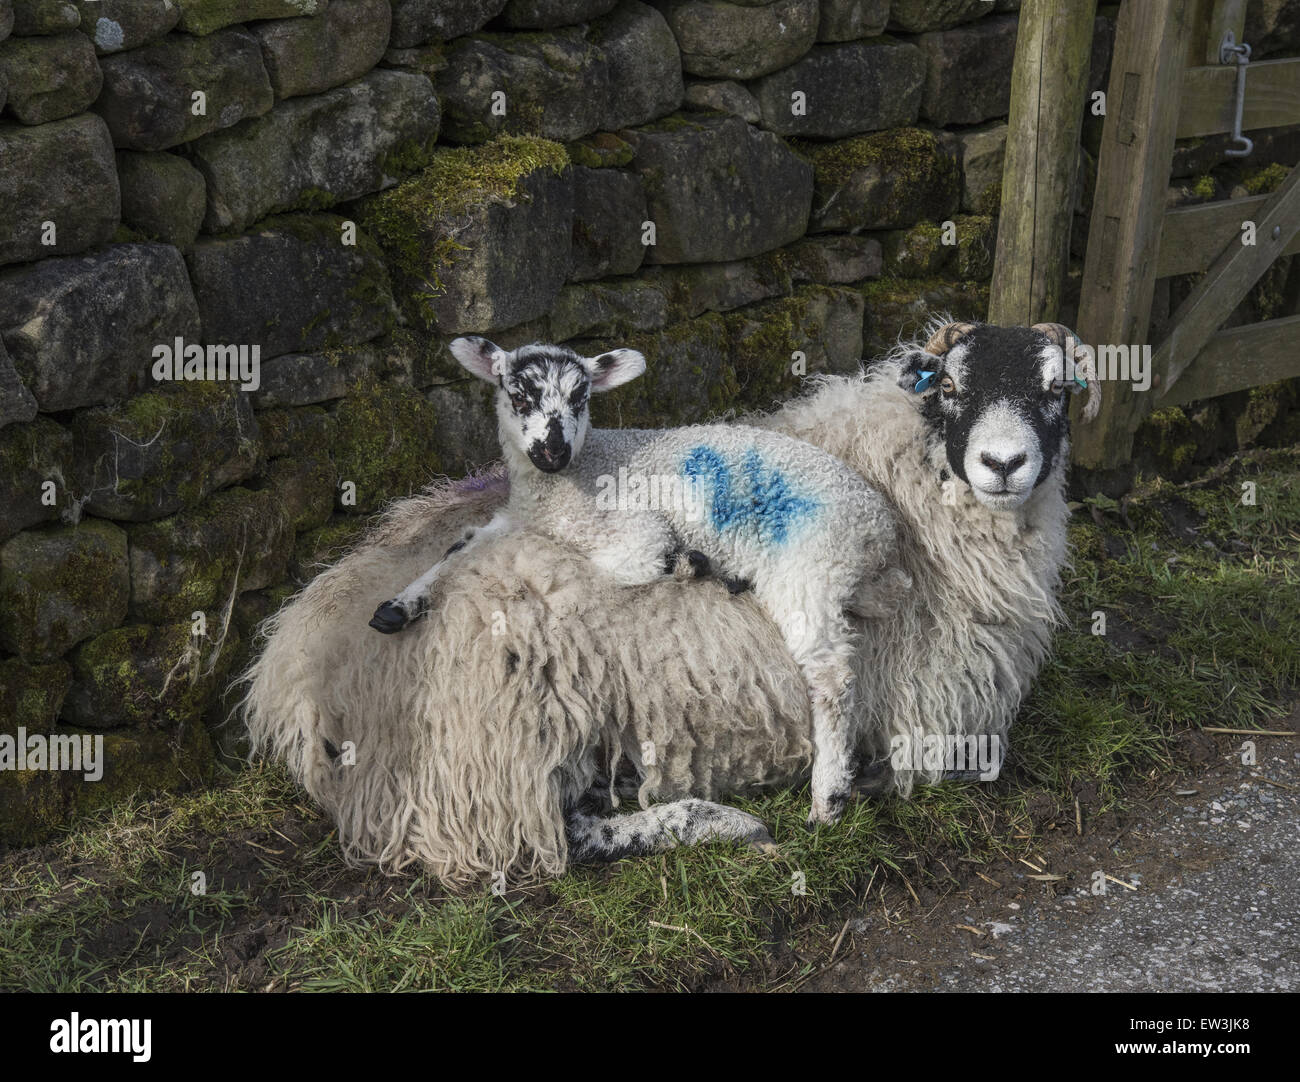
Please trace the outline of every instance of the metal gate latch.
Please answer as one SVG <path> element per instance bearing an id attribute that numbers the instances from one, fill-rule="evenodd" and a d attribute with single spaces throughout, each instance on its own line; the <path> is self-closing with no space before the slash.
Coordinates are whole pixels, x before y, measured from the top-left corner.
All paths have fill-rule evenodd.
<path id="1" fill-rule="evenodd" d="M 1242 133 L 1242 128 L 1247 68 L 1251 54 L 1251 47 L 1245 43 L 1237 44 L 1233 33 L 1230 29 L 1225 34 L 1220 46 L 1220 63 L 1225 64 L 1236 64 L 1237 68 L 1235 100 L 1235 113 L 1232 138 L 1235 145 L 1224 150 L 1225 156 L 1236 157 L 1245 157 L 1253 151 L 1253 141 Z"/>

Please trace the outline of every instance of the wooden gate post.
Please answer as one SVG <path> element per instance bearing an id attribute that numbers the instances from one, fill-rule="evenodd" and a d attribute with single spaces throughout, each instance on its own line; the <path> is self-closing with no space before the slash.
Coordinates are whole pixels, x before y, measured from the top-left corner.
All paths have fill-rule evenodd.
<path id="1" fill-rule="evenodd" d="M 1096 0 L 1025 0 L 1020 9 L 1013 73 L 995 263 L 989 306 L 990 323 L 1027 325 L 1056 320 L 1068 261 L 1080 131 L 1086 96 Z"/>
<path id="2" fill-rule="evenodd" d="M 1120 8 L 1085 267 L 1084 282 L 1076 330 L 1087 345 L 1143 345 L 1148 334 L 1165 200 L 1177 126 L 1179 98 L 1190 23 L 1190 0 L 1131 0 Z M 1133 433 L 1150 404 L 1127 383 L 1117 380 L 1104 384 L 1100 413 L 1093 423 L 1073 426 L 1074 460 L 1085 467 L 1114 468 L 1128 463 Z"/>

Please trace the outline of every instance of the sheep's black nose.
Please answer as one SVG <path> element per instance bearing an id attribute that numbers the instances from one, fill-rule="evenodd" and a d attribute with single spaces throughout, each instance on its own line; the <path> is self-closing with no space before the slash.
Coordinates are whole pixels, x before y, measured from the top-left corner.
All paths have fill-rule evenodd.
<path id="1" fill-rule="evenodd" d="M 1023 453 L 1007 459 L 1000 459 L 986 452 L 980 454 L 980 461 L 987 468 L 996 472 L 1005 478 L 1023 466 L 1027 460 L 1027 456 Z"/>
<path id="2" fill-rule="evenodd" d="M 571 451 L 568 445 L 561 441 L 557 448 L 549 439 L 544 443 L 534 443 L 529 452 L 529 456 L 535 466 L 547 472 L 556 472 L 568 465 L 571 457 Z"/>

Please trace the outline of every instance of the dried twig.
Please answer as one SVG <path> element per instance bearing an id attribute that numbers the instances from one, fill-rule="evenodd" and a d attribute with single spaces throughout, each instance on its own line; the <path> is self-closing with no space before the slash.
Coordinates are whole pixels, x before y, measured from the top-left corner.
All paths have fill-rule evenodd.
<path id="1" fill-rule="evenodd" d="M 827 964 L 828 968 L 834 961 L 850 924 L 851 918 L 846 919 L 840 931 L 833 944 L 831 952 Z"/>

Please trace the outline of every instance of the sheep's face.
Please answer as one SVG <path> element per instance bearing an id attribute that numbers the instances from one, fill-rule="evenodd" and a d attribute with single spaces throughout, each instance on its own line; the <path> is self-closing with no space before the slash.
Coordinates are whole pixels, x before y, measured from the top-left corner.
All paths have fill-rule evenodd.
<path id="1" fill-rule="evenodd" d="M 507 459 L 525 457 L 538 469 L 551 474 L 562 470 L 578 457 L 590 426 L 589 395 L 609 390 L 636 377 L 645 369 L 644 357 L 634 350 L 619 349 L 588 359 L 563 346 L 533 344 L 509 352 L 480 337 L 471 336 L 454 340 L 449 348 L 464 368 L 497 386 L 496 403 L 500 436 Z"/>
<path id="2" fill-rule="evenodd" d="M 935 335 L 925 351 L 917 350 L 903 358 L 899 385 L 919 396 L 921 412 L 944 442 L 949 470 L 970 487 L 977 501 L 994 510 L 1012 510 L 1022 505 L 1068 453 L 1068 397 L 1072 389 L 1087 385 L 1082 377 L 1076 383 L 1072 364 L 1066 372 L 1062 348 L 1038 328 L 950 324 Z"/>

